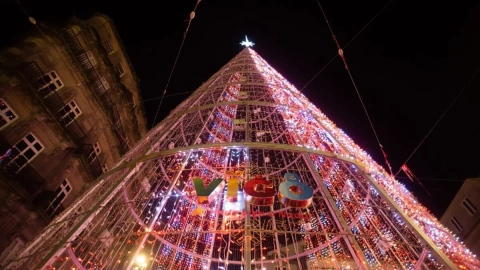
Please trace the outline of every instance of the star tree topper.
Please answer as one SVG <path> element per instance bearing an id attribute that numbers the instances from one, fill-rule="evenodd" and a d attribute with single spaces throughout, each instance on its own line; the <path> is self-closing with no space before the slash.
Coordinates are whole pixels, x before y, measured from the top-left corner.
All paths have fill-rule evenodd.
<path id="1" fill-rule="evenodd" d="M 249 47 L 253 47 L 253 45 L 256 45 L 254 43 L 248 40 L 247 36 L 245 36 L 245 41 L 243 41 L 239 44 L 242 45 L 248 48 Z"/>

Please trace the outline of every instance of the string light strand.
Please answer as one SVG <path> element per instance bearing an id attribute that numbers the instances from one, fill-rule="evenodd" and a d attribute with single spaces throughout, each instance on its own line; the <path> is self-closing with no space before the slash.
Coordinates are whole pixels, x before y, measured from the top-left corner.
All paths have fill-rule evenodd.
<path id="1" fill-rule="evenodd" d="M 191 23 L 195 16 L 195 13 L 199 4 L 202 0 L 198 0 L 195 6 L 193 11 L 190 14 L 190 15 L 186 29 L 184 33 L 182 41 L 170 73 L 163 93 L 153 121 L 151 126 L 155 126 L 155 123 L 157 118 L 166 93 L 170 82 L 174 71 L 176 66 L 181 52 L 185 42 Z"/>
<path id="2" fill-rule="evenodd" d="M 363 32 L 380 14 L 384 12 L 384 10 L 395 0 L 391 0 L 366 24 L 364 26 L 347 44 L 342 48 L 345 49 Z M 329 62 L 328 62 L 310 79 L 300 90 L 301 93 L 313 80 L 327 68 L 330 64 L 334 60 L 338 57 L 338 54 L 331 58 Z"/>
<path id="3" fill-rule="evenodd" d="M 480 71 L 480 67 L 470 78 L 463 88 L 462 89 L 457 95 L 447 108 L 437 120 L 427 133 L 413 151 L 406 160 L 400 167 L 396 174 L 395 173 L 395 177 L 401 172 L 402 168 L 402 166 L 406 165 L 406 164 L 416 152 L 438 124 L 443 118 L 451 108 L 458 99 L 473 81 Z"/>
<path id="4" fill-rule="evenodd" d="M 338 54 L 342 59 L 342 60 L 350 78 L 364 111 L 374 134 L 381 151 L 384 157 L 386 164 L 389 169 L 391 175 L 393 176 L 393 172 L 390 164 L 388 160 L 386 152 L 384 150 L 383 146 L 380 141 L 377 133 L 375 129 L 372 121 L 367 110 L 359 91 L 354 79 L 348 67 L 346 60 L 344 56 L 344 53 L 335 35 L 322 6 L 319 0 L 317 0 L 317 2 L 325 20 L 338 50 Z"/>

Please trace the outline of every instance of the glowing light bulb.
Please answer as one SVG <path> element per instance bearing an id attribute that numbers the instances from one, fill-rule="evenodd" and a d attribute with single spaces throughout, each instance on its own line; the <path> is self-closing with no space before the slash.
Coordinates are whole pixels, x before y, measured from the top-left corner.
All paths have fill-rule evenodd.
<path id="1" fill-rule="evenodd" d="M 253 47 L 253 45 L 256 45 L 254 43 L 248 40 L 247 36 L 245 36 L 245 41 L 242 41 L 240 44 L 248 48 L 249 47 Z"/>
<path id="2" fill-rule="evenodd" d="M 145 256 L 143 255 L 138 255 L 135 260 L 138 265 L 142 267 L 146 267 L 147 265 L 147 261 Z"/>

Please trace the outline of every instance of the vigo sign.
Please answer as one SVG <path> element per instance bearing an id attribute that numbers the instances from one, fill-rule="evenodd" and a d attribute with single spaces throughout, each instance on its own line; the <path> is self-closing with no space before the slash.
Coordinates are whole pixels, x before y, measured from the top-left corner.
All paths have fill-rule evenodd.
<path id="1" fill-rule="evenodd" d="M 284 177 L 286 181 L 282 182 L 278 188 L 278 199 L 286 206 L 296 208 L 306 208 L 312 203 L 313 189 L 305 183 L 300 182 L 300 178 L 298 174 L 292 173 L 286 173 Z M 244 188 L 244 193 L 248 195 L 250 204 L 265 206 L 273 205 L 274 201 L 275 193 L 272 182 L 264 179 L 260 175 L 256 175 L 255 178 L 245 183 Z M 209 198 L 219 186 L 223 183 L 223 179 L 219 178 L 213 179 L 211 183 L 205 187 L 202 178 L 196 178 L 192 179 L 196 192 L 199 205 L 200 204 L 209 204 Z M 239 187 L 238 183 L 239 183 L 238 177 L 242 175 L 243 173 L 239 171 L 227 173 L 230 177 L 227 183 L 227 199 L 231 202 L 236 202 Z"/>

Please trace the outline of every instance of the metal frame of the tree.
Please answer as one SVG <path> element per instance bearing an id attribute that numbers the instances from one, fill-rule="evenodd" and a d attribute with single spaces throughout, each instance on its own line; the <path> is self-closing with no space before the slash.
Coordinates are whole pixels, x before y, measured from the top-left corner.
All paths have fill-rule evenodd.
<path id="1" fill-rule="evenodd" d="M 348 137 L 253 50 L 246 48 L 216 73 L 164 120 L 150 131 L 112 170 L 102 176 L 70 207 L 62 213 L 33 241 L 28 245 L 10 265 L 9 269 L 21 269 L 27 266 L 61 269 L 131 269 L 136 266 L 147 269 L 248 269 L 252 267 L 288 267 L 293 264 L 302 269 L 443 269 L 472 269 L 479 265 L 477 259 L 408 192 L 405 187 L 391 177 Z M 284 173 L 295 173 L 314 190 L 313 204 L 302 210 L 290 209 L 276 200 L 272 206 L 254 206 L 242 200 L 234 203 L 225 200 L 225 190 L 219 190 L 208 205 L 199 206 L 191 179 L 198 176 L 208 182 L 217 177 L 226 177 L 231 170 L 241 171 L 240 187 L 254 175 L 261 175 L 278 186 Z M 227 205 L 246 212 L 243 218 L 227 213 Z M 298 211 L 313 217 L 310 221 L 294 217 Z"/>

